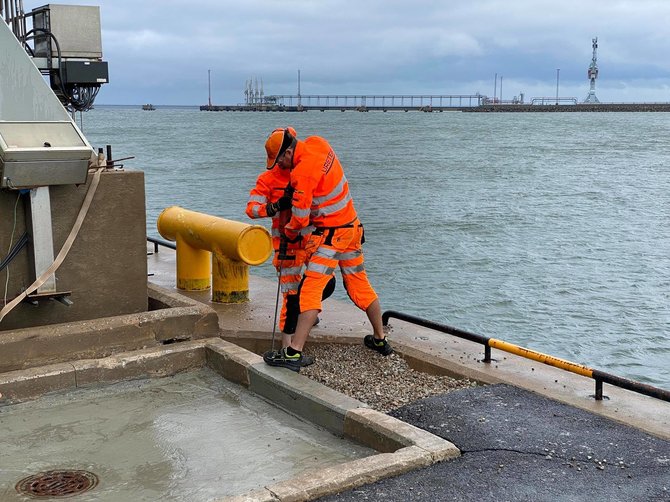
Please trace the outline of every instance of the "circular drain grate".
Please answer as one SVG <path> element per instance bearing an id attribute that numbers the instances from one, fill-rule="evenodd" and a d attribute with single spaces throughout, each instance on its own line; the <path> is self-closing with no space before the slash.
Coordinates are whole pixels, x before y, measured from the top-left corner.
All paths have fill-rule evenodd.
<path id="1" fill-rule="evenodd" d="M 43 472 L 27 477 L 19 481 L 16 485 L 16 489 L 18 493 L 35 497 L 67 497 L 85 492 L 95 487 L 98 483 L 98 479 L 96 475 L 90 472 L 81 470 L 50 470 L 52 471 Z"/>

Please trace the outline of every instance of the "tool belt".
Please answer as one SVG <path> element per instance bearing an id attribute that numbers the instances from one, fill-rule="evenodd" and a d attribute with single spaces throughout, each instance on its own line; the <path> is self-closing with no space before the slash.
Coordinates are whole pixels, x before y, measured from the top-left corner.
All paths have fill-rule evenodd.
<path id="1" fill-rule="evenodd" d="M 324 244 L 329 246 L 332 245 L 332 239 L 334 234 L 337 229 L 346 228 L 353 228 L 358 226 L 363 227 L 362 223 L 356 219 L 356 220 L 344 225 L 333 227 L 318 227 L 311 233 L 318 236 L 325 235 Z M 362 236 L 361 243 L 365 243 L 364 235 L 364 231 Z"/>

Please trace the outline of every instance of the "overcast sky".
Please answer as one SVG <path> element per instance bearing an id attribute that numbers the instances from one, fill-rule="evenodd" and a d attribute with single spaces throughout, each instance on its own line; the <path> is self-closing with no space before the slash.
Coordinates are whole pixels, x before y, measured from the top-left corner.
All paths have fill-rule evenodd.
<path id="1" fill-rule="evenodd" d="M 63 4 L 100 5 L 104 61 L 109 63 L 110 84 L 102 86 L 96 104 L 156 104 L 193 105 L 208 104 L 208 70 L 211 70 L 212 104 L 234 104 L 243 102 L 246 79 L 262 79 L 264 94 L 297 94 L 299 69 L 302 94 L 494 94 L 494 84 L 499 97 L 502 76 L 502 99 L 510 99 L 524 92 L 526 102 L 535 97 L 555 97 L 558 79 L 559 96 L 584 99 L 589 91 L 587 72 L 592 56 L 592 38 L 598 37 L 598 78 L 595 92 L 601 102 L 670 102 L 670 0 L 419 0 L 409 1 L 387 0 L 189 0 L 61 0 Z M 47 2 L 24 0 L 26 12 Z"/>

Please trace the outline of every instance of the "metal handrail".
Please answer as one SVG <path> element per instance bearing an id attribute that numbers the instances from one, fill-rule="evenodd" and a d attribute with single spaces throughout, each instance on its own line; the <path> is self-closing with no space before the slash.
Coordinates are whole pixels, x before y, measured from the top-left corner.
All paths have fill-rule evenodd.
<path id="1" fill-rule="evenodd" d="M 540 105 L 562 104 L 566 103 L 575 105 L 578 104 L 577 98 L 573 97 L 536 97 L 531 99 L 531 105 L 542 104 Z"/>
<path id="2" fill-rule="evenodd" d="M 153 243 L 154 245 L 154 253 L 158 253 L 159 245 L 162 246 L 175 250 L 176 250 L 176 243 L 171 242 L 163 239 L 147 236 L 147 241 Z"/>
<path id="3" fill-rule="evenodd" d="M 576 363 L 548 355 L 493 338 L 485 337 L 480 335 L 411 315 L 390 310 L 383 313 L 382 318 L 384 326 L 388 325 L 388 321 L 391 317 L 427 328 L 442 332 L 477 343 L 483 344 L 485 348 L 485 354 L 482 362 L 491 363 L 491 347 L 496 348 L 525 358 L 530 359 L 577 374 L 595 379 L 595 400 L 603 400 L 603 383 L 607 383 L 621 388 L 666 401 L 670 403 L 670 391 L 614 375 Z"/>

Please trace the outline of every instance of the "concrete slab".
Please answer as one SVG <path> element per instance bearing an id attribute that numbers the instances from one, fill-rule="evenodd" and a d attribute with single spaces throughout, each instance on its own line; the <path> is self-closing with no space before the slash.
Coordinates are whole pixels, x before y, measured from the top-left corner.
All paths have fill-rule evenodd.
<path id="1" fill-rule="evenodd" d="M 386 452 L 392 452 L 407 446 L 416 446 L 426 451 L 431 457 L 433 463 L 455 458 L 460 455 L 459 449 L 450 442 L 445 440 L 441 440 L 433 434 L 388 415 L 375 410 L 362 408 L 350 410 L 347 414 L 345 420 L 345 433 L 347 437 L 357 440 L 359 443 L 368 445 L 379 451 Z"/>
<path id="2" fill-rule="evenodd" d="M 303 418 L 319 425 L 341 436 L 344 435 L 344 418 L 349 410 L 367 406 L 361 402 L 342 394 L 323 385 L 284 368 L 277 368 L 268 366 L 262 361 L 249 368 L 250 390 L 273 401 L 279 406 Z"/>
<path id="3" fill-rule="evenodd" d="M 151 311 L 43 326 L 2 331 L 0 335 L 0 373 L 48 365 L 66 361 L 107 357 L 114 354 L 180 341 L 207 338 L 219 335 L 217 313 L 207 305 L 150 283 L 147 289 L 148 301 Z"/>

